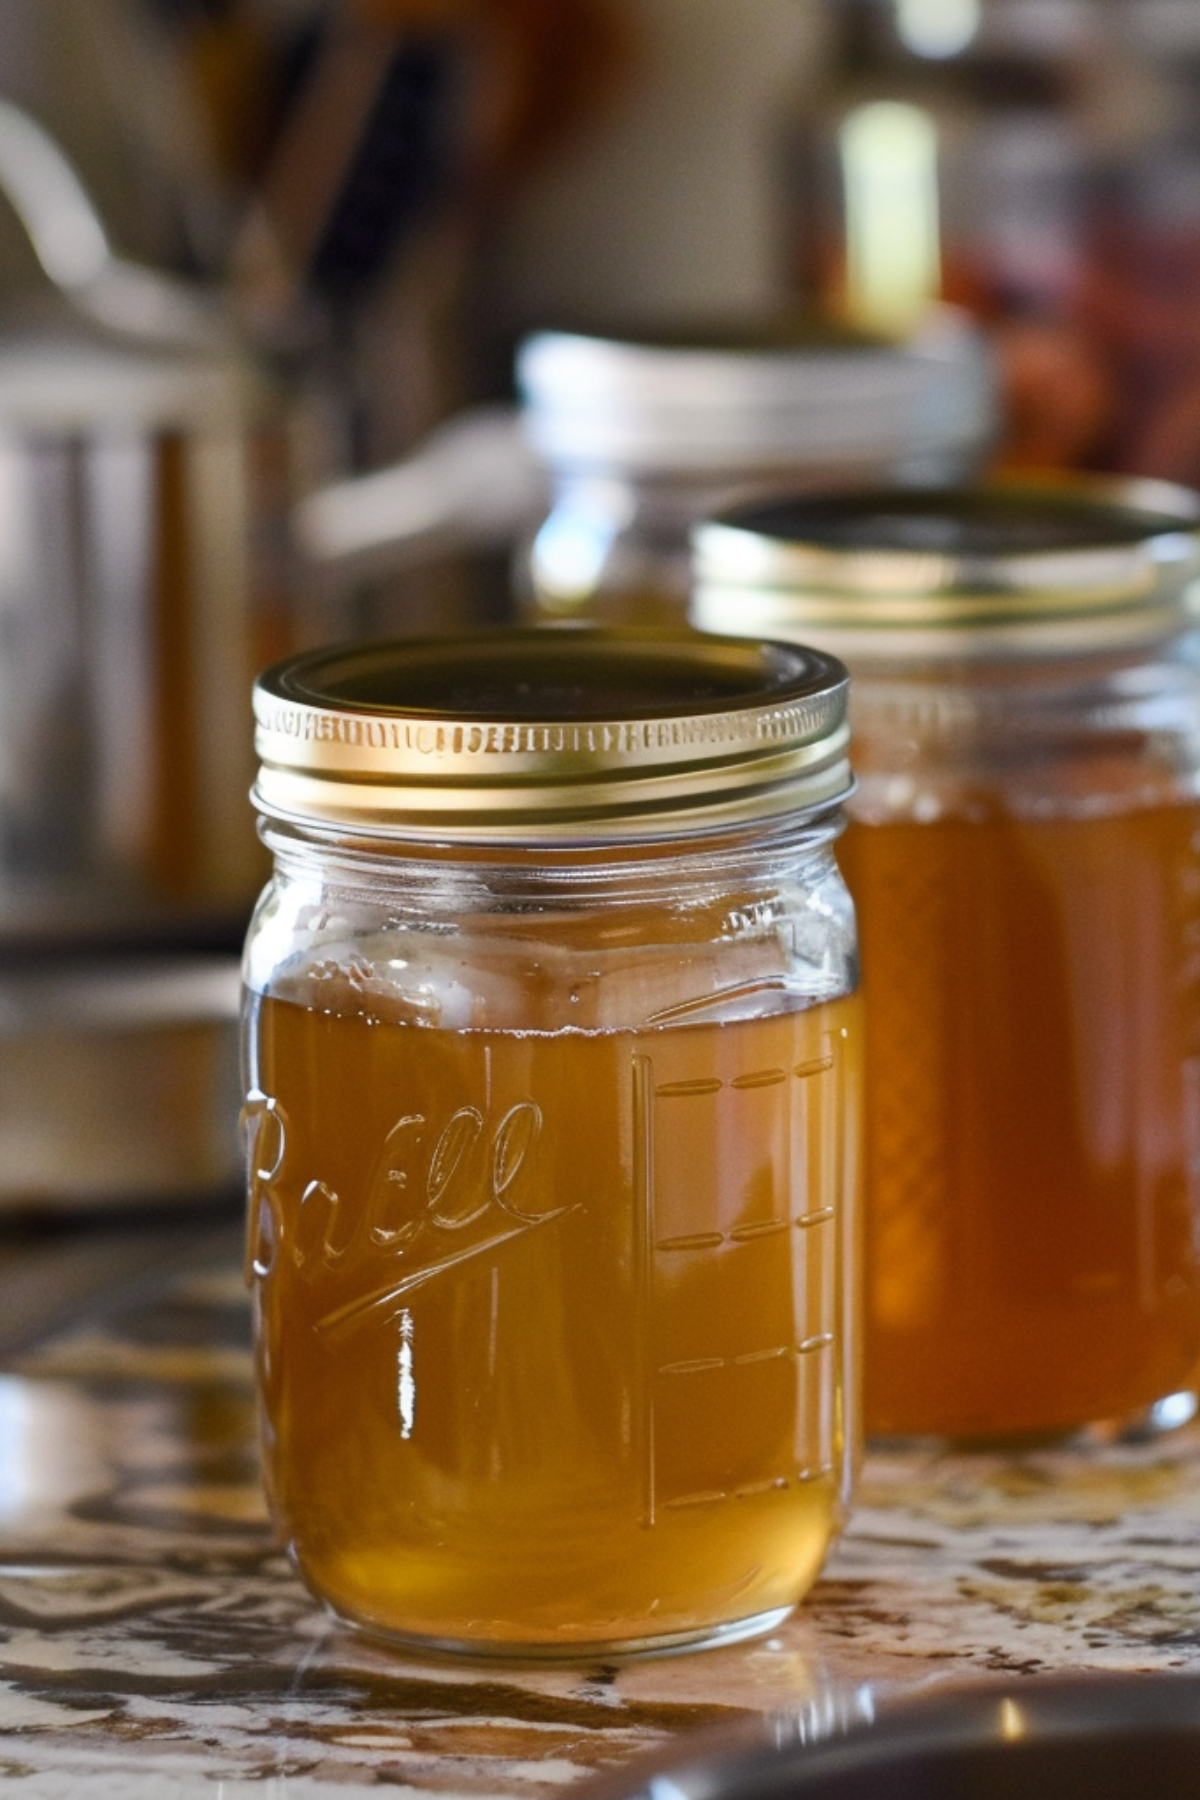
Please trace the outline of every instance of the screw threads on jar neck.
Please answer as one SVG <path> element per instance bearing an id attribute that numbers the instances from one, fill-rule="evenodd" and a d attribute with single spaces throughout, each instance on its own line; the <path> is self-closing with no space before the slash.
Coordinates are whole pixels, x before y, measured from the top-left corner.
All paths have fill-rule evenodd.
<path id="1" fill-rule="evenodd" d="M 828 808 L 850 791 L 845 671 L 835 658 L 792 645 L 768 645 L 692 634 L 546 630 L 337 648 L 292 659 L 262 676 L 254 691 L 261 767 L 254 801 L 266 817 L 372 837 L 499 845 L 639 842 L 727 831 L 741 825 Z"/>

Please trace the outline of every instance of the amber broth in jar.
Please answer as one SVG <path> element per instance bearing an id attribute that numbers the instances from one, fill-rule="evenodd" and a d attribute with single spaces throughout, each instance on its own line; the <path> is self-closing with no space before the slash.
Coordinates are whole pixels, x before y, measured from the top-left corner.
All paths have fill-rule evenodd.
<path id="1" fill-rule="evenodd" d="M 856 996 L 772 1015 L 635 1030 L 457 1030 L 388 1017 L 345 982 L 314 977 L 282 998 L 252 998 L 258 1061 L 251 1098 L 251 1257 L 256 1277 L 267 1474 L 274 1507 L 309 1582 L 345 1615 L 428 1641 L 580 1646 L 646 1635 L 649 1593 L 655 1633 L 693 1633 L 715 1621 L 790 1607 L 811 1581 L 841 1517 L 850 1375 L 846 1276 L 847 1106 L 857 1099 L 860 1055 Z"/>
<path id="2" fill-rule="evenodd" d="M 851 825 L 838 853 L 858 907 L 870 1025 L 868 1037 L 865 1407 L 867 1430 L 968 1434 L 1053 1431 L 1089 1419 L 1129 1416 L 1189 1382 L 1200 1350 L 1200 1313 L 1194 1233 L 1200 1120 L 1200 805 L 1178 804 L 1090 817 L 952 819 Z"/>

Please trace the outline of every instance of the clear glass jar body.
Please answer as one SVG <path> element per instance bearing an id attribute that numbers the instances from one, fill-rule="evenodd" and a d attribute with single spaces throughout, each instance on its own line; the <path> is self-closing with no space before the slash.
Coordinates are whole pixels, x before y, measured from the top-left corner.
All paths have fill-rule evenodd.
<path id="1" fill-rule="evenodd" d="M 816 332 L 784 319 L 737 337 L 716 329 L 637 342 L 545 332 L 527 340 L 517 361 L 526 430 L 552 481 L 552 508 L 518 561 L 516 588 L 533 618 L 585 618 L 604 625 L 677 626 L 685 623 L 690 589 L 689 533 L 703 517 L 781 487 L 817 494 L 872 482 L 923 485 L 964 479 L 989 453 L 996 426 L 996 387 L 990 347 L 966 314 L 951 307 L 931 307 L 897 339 L 827 325 Z"/>
<path id="2" fill-rule="evenodd" d="M 840 856 L 858 908 L 871 1029 L 867 1050 L 865 1415 L 869 1432 L 969 1437 L 1062 1431 L 1100 1422 L 1179 1418 L 1200 1351 L 1196 1168 L 1200 1145 L 1200 681 L 1194 634 L 1145 649 L 886 667 L 861 659 L 853 667 L 857 790 Z"/>
<path id="3" fill-rule="evenodd" d="M 429 850 L 268 828 L 277 866 L 251 931 L 246 958 L 250 1236 L 267 1478 L 273 1512 L 307 1582 L 340 1616 L 407 1641 L 495 1653 L 562 1656 L 734 1638 L 776 1623 L 812 1581 L 847 1504 L 856 1442 L 855 1199 L 859 1037 L 853 912 L 830 848 L 839 814 L 683 843 L 585 850 Z"/>
<path id="4" fill-rule="evenodd" d="M 555 480 L 552 510 L 519 556 L 515 586 L 523 612 L 532 619 L 582 618 L 607 626 L 680 626 L 686 619 L 690 589 L 690 532 L 698 521 L 764 491 L 791 484 L 810 494 L 855 485 L 873 477 L 914 485 L 957 479 L 971 468 L 976 447 L 916 446 L 910 454 L 878 459 L 825 457 L 819 469 L 806 465 L 755 471 L 747 468 L 653 473 L 632 468 L 561 472 Z"/>
<path id="5" fill-rule="evenodd" d="M 695 521 L 730 499 L 730 486 L 709 474 L 651 479 L 633 470 L 612 469 L 563 473 L 555 482 L 552 509 L 519 557 L 515 586 L 523 611 L 533 619 L 584 617 L 606 625 L 678 625 L 685 620 L 690 573 L 689 532 Z"/>

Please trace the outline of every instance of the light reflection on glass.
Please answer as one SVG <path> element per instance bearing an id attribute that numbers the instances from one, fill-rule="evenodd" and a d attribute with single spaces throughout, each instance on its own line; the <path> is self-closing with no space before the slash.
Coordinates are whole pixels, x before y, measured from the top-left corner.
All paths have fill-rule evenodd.
<path id="1" fill-rule="evenodd" d="M 533 565 L 539 596 L 547 610 L 568 615 L 592 599 L 617 536 L 629 525 L 632 515 L 631 497 L 620 483 L 596 479 L 573 483 L 573 505 L 559 505 L 538 531 L 533 550 Z"/>
<path id="2" fill-rule="evenodd" d="M 398 1356 L 398 1408 L 401 1426 L 401 1437 L 406 1440 L 412 1437 L 415 1420 L 416 1386 L 414 1372 L 414 1353 L 413 1349 L 414 1323 L 411 1312 L 405 1307 L 400 1314 L 400 1342 Z"/>
<path id="3" fill-rule="evenodd" d="M 873 101 L 851 110 L 839 129 L 839 148 L 845 199 L 847 308 L 853 322 L 867 329 L 903 335 L 940 291 L 938 180 L 938 138 L 935 123 L 924 109 L 902 101 Z"/>
<path id="4" fill-rule="evenodd" d="M 1025 1737 L 1027 1732 L 1026 1718 L 1022 1709 L 1016 1701 L 1006 1697 L 1000 1702 L 999 1717 L 1000 1735 L 1005 1742 L 1019 1741 Z"/>
<path id="5" fill-rule="evenodd" d="M 1196 1416 L 1198 1405 L 1197 1395 L 1189 1389 L 1168 1395 L 1156 1402 L 1149 1410 L 1145 1425 L 1146 1436 L 1158 1431 L 1172 1430 L 1190 1422 Z"/>
<path id="6" fill-rule="evenodd" d="M 948 58 L 961 52 L 970 44 L 979 29 L 981 13 L 980 0 L 895 0 L 895 28 L 900 39 L 913 53 L 931 59 Z"/>

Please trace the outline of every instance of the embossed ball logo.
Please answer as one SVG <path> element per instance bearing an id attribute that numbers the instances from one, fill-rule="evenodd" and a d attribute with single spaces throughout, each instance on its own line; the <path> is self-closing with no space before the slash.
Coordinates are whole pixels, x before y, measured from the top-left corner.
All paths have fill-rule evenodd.
<path id="1" fill-rule="evenodd" d="M 248 1270 L 249 1279 L 266 1284 L 283 1259 L 308 1283 L 337 1272 L 339 1292 L 351 1294 L 318 1320 L 318 1331 L 339 1335 L 372 1318 L 392 1315 L 409 1292 L 468 1260 L 492 1252 L 510 1240 L 576 1209 L 574 1202 L 534 1211 L 525 1193 L 543 1126 L 541 1109 L 531 1100 L 520 1101 L 493 1119 L 473 1105 L 461 1105 L 441 1124 L 419 1111 L 401 1116 L 387 1133 L 361 1195 L 343 1196 L 319 1176 L 294 1165 L 287 1113 L 274 1097 L 253 1091 L 243 1111 L 250 1192 Z"/>

